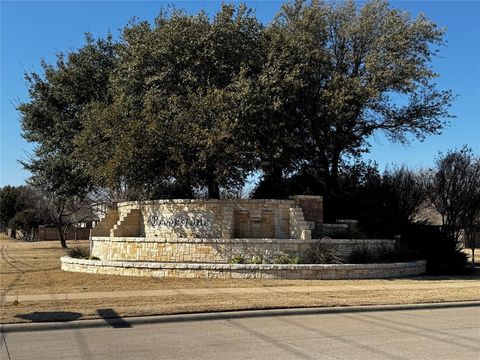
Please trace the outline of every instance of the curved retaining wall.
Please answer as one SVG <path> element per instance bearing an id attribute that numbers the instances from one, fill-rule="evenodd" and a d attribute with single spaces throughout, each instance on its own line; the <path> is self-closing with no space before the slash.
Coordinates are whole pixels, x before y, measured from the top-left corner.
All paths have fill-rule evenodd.
<path id="1" fill-rule="evenodd" d="M 400 277 L 424 274 L 426 270 L 426 261 L 419 261 L 402 263 L 362 264 L 286 264 L 217 264 L 195 263 L 168 263 L 90 260 L 61 257 L 61 268 L 65 271 L 128 276 L 143 276 L 167 278 L 218 278 L 223 279 L 238 278 L 261 279 L 367 279 Z"/>
<path id="2" fill-rule="evenodd" d="M 185 262 L 206 263 L 228 263 L 231 258 L 236 255 L 242 255 L 248 258 L 255 256 L 260 256 L 265 259 L 270 259 L 279 254 L 286 253 L 295 256 L 303 256 L 310 246 L 318 240 L 286 239 L 254 239 L 186 238 L 131 237 L 92 237 L 91 255 L 102 260 L 125 261 Z M 323 239 L 322 242 L 337 247 L 342 255 L 347 257 L 355 247 L 363 245 L 373 249 L 379 246 L 390 248 L 395 247 L 395 240 L 389 239 Z"/>

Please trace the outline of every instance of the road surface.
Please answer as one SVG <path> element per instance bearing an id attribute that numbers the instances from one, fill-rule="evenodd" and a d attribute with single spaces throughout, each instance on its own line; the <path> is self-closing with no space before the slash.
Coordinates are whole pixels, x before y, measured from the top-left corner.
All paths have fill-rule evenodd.
<path id="1" fill-rule="evenodd" d="M 480 359 L 480 307 L 462 308 L 329 314 L 279 316 L 201 321 L 132 325 L 127 322 L 115 326 L 35 331 L 2 332 L 0 355 L 1 360 L 38 359 L 126 359 L 130 360 L 145 359 L 307 359 L 458 359 Z"/>

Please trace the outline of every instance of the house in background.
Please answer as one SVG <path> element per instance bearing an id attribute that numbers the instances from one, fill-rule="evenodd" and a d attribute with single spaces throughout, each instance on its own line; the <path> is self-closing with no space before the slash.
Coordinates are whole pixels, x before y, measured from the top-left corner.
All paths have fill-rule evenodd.
<path id="1" fill-rule="evenodd" d="M 438 226 L 443 226 L 443 221 L 442 216 L 431 204 L 427 203 L 422 204 L 418 210 L 414 218 L 414 222 L 424 223 L 429 225 Z M 480 248 L 480 225 L 476 225 L 478 226 L 475 239 L 475 248 Z M 465 247 L 470 247 L 466 243 L 462 232 L 460 235 L 460 239 Z"/>

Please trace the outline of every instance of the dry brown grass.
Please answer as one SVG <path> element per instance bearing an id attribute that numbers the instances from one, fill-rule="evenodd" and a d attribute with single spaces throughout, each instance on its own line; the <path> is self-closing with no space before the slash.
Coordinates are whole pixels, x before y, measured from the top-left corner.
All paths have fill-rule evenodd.
<path id="1" fill-rule="evenodd" d="M 191 313 L 216 311 L 266 309 L 300 307 L 401 304 L 478 300 L 478 287 L 461 289 L 425 289 L 413 291 L 395 290 L 351 290 L 339 292 L 286 293 L 278 294 L 244 294 L 238 295 L 220 294 L 198 295 L 180 295 L 156 297 L 78 300 L 41 302 L 27 302 L 16 305 L 11 304 L 3 307 L 0 317 L 0 323 L 13 323 L 29 321 L 44 321 L 86 319 L 100 318 L 98 311 L 102 309 L 112 309 L 122 317 Z M 72 313 L 78 313 L 72 319 Z"/>
<path id="2" fill-rule="evenodd" d="M 121 297 L 113 299 L 101 299 L 25 302 L 3 306 L 0 317 L 1 323 L 12 322 L 29 321 L 30 317 L 24 315 L 39 312 L 42 320 L 54 320 L 62 317 L 65 312 L 75 312 L 80 314 L 78 318 L 98 318 L 97 309 L 111 308 L 123 316 L 133 316 L 212 311 L 287 307 L 332 306 L 390 304 L 474 300 L 480 300 L 479 276 L 472 276 L 460 278 L 450 277 L 423 277 L 404 279 L 382 280 L 329 281 L 321 280 L 260 280 L 234 279 L 230 280 L 210 279 L 165 279 L 96 275 L 64 272 L 60 270 L 60 256 L 65 254 L 58 241 L 27 243 L 1 236 L 0 282 L 3 295 L 48 294 L 156 289 L 227 288 L 233 287 L 238 288 L 285 286 L 317 287 L 311 292 L 304 292 L 233 294 L 177 295 L 154 297 Z M 318 287 L 341 286 L 346 285 L 343 291 L 318 291 Z M 382 289 L 382 285 L 389 286 L 390 290 Z M 415 290 L 407 289 L 409 285 L 415 286 Z M 398 289 L 392 289 L 392 285 L 398 285 Z"/>

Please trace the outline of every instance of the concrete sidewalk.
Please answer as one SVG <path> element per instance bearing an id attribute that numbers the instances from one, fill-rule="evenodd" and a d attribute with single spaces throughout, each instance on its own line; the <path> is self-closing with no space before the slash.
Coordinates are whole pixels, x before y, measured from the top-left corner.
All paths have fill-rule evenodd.
<path id="1" fill-rule="evenodd" d="M 83 299 L 129 298 L 132 297 L 158 297 L 180 295 L 203 295 L 230 294 L 234 295 L 243 294 L 304 293 L 335 292 L 357 290 L 363 291 L 374 290 L 411 290 L 455 288 L 478 288 L 479 298 L 480 301 L 480 281 L 473 280 L 460 282 L 454 281 L 446 283 L 442 281 L 437 284 L 431 282 L 422 284 L 420 280 L 418 284 L 406 284 L 358 285 L 301 286 L 256 287 L 216 288 L 203 288 L 169 289 L 145 290 L 123 291 L 91 292 L 73 293 L 39 294 L 0 295 L 0 305 L 10 304 L 14 302 L 26 302 L 31 301 L 35 302 L 44 301 L 63 301 Z"/>

